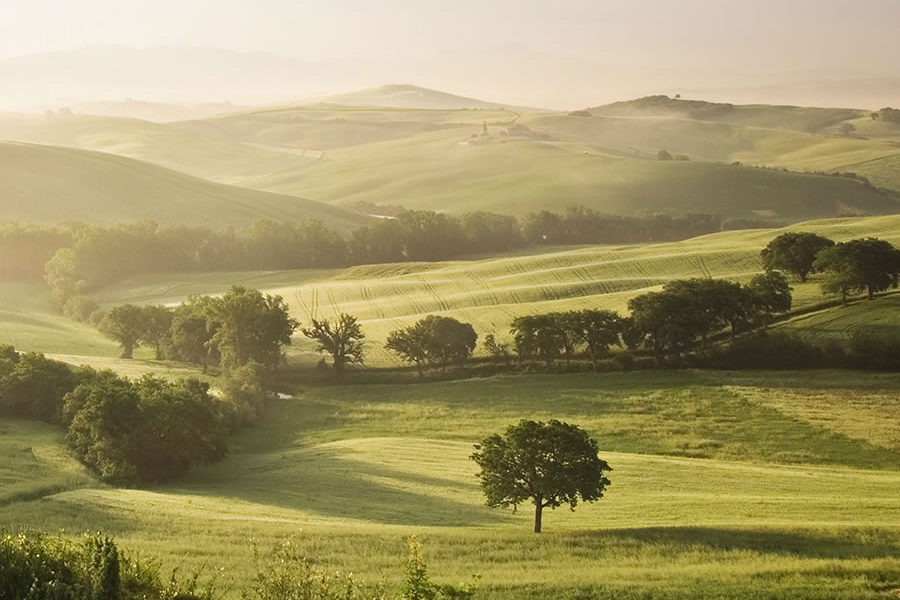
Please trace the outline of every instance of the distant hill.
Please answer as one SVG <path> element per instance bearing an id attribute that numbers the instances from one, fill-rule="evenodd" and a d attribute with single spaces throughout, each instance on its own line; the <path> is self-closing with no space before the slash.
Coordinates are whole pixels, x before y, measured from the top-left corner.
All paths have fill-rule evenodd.
<path id="1" fill-rule="evenodd" d="M 326 96 L 314 99 L 317 103 L 332 104 L 348 106 L 362 106 L 392 108 L 438 109 L 498 109 L 509 105 L 484 101 L 408 84 L 391 84 L 363 90 Z"/>
<path id="2" fill-rule="evenodd" d="M 586 109 L 592 114 L 598 116 L 617 116 L 621 117 L 642 116 L 674 117 L 749 126 L 791 130 L 815 133 L 842 122 L 862 117 L 867 111 L 853 109 L 760 105 L 735 105 L 727 103 L 716 103 L 697 100 L 684 100 L 658 95 Z"/>
<path id="3" fill-rule="evenodd" d="M 467 134 L 480 129 L 474 124 L 467 128 L 441 130 L 404 139 L 329 151 L 319 160 L 248 182 L 252 187 L 339 203 L 363 200 L 380 204 L 401 204 L 407 207 L 460 212 L 482 210 L 519 215 L 544 209 L 560 211 L 569 205 L 580 204 L 608 213 L 629 214 L 647 211 L 681 214 L 689 212 L 713 213 L 729 217 L 768 219 L 782 223 L 847 214 L 882 214 L 900 212 L 900 203 L 893 197 L 847 179 L 707 162 L 657 161 L 655 155 L 660 146 L 643 146 L 637 153 L 622 142 L 605 150 L 600 136 L 594 143 L 567 138 L 558 123 L 555 130 L 537 129 L 534 137 L 512 138 L 495 134 L 502 126 L 489 127 L 490 136 L 466 141 Z M 581 134 L 592 119 L 562 116 Z"/>
<path id="4" fill-rule="evenodd" d="M 504 123 L 518 118 L 516 113 L 502 109 L 436 109 L 339 106 L 335 104 L 316 104 L 263 109 L 205 119 L 169 124 L 174 127 L 230 141 L 278 151 L 305 154 L 304 150 L 319 151 L 411 138 L 436 131 L 466 128 L 473 129 L 482 127 L 485 122 Z"/>
<path id="5" fill-rule="evenodd" d="M 109 154 L 66 148 L 19 143 L 0 142 L 0 219 L 34 222 L 54 222 L 64 220 L 104 223 L 151 219 L 161 223 L 203 224 L 214 227 L 245 226 L 258 219 L 292 220 L 318 219 L 335 228 L 345 230 L 366 222 L 367 218 L 354 212 L 310 200 L 217 184 L 144 162 Z"/>
<path id="6" fill-rule="evenodd" d="M 207 179 L 228 183 L 274 172 L 295 165 L 304 158 L 296 154 L 277 152 L 230 140 L 225 137 L 132 118 L 86 115 L 55 115 L 0 115 L 0 139 L 71 147 L 117 154 L 145 161 Z"/>
<path id="7" fill-rule="evenodd" d="M 216 103 L 193 103 L 179 104 L 144 101 L 129 99 L 120 101 L 84 101 L 78 100 L 57 102 L 57 107 L 47 107 L 52 109 L 66 107 L 77 113 L 92 115 L 133 118 L 156 122 L 163 122 L 204 118 L 220 114 L 247 110 L 252 107 L 231 104 L 230 102 Z"/>

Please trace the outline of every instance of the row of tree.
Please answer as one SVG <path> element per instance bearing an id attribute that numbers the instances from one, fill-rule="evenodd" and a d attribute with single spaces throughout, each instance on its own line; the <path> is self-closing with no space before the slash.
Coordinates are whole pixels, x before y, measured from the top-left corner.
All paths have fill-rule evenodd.
<path id="1" fill-rule="evenodd" d="M 142 344 L 155 348 L 156 359 L 168 359 L 200 365 L 205 371 L 208 366 L 221 364 L 227 372 L 253 363 L 268 369 L 276 369 L 283 359 L 282 347 L 291 343 L 291 336 L 299 325 L 290 315 L 287 305 L 280 296 L 264 294 L 257 290 L 235 286 L 222 296 L 193 296 L 175 308 L 156 305 L 140 306 L 132 304 L 119 305 L 107 312 L 99 324 L 100 330 L 120 344 L 123 358 L 132 358 L 134 349 Z"/>
<path id="2" fill-rule="evenodd" d="M 806 282 L 810 274 L 823 273 L 822 288 L 825 293 L 840 295 L 843 303 L 853 291 L 864 291 L 871 300 L 876 293 L 898 286 L 900 274 L 900 250 L 888 242 L 874 238 L 857 239 L 842 243 L 836 243 L 832 240 L 816 234 L 805 232 L 789 232 L 774 238 L 761 252 L 762 262 L 768 271 L 780 270 L 793 274 L 802 282 Z"/>
<path id="3" fill-rule="evenodd" d="M 195 379 L 173 382 L 150 376 L 132 382 L 109 371 L 99 372 L 89 368 L 72 369 L 67 365 L 35 353 L 19 354 L 12 346 L 0 346 L 0 414 L 34 418 L 62 425 L 67 430 L 66 441 L 75 456 L 106 482 L 121 484 L 164 481 L 182 475 L 195 464 L 219 461 L 226 453 L 225 439 L 230 425 L 236 422 L 236 408 L 210 395 L 208 384 Z"/>
<path id="4" fill-rule="evenodd" d="M 562 356 L 567 362 L 578 356 L 587 356 L 596 367 L 599 361 L 608 356 L 612 346 L 621 346 L 633 350 L 648 350 L 658 357 L 687 350 L 698 342 L 706 344 L 712 335 L 728 328 L 732 336 L 764 326 L 775 316 L 789 311 L 792 303 L 791 289 L 785 277 L 776 271 L 754 277 L 747 285 L 724 280 L 708 279 L 692 279 L 669 282 L 658 292 L 647 293 L 632 299 L 629 305 L 631 316 L 625 317 L 614 311 L 595 309 L 551 313 L 518 317 L 512 323 L 515 353 L 522 359 L 539 359 L 549 364 Z M 410 326 L 390 333 L 385 348 L 417 367 L 421 375 L 426 367 L 445 369 L 450 365 L 463 365 L 473 354 L 479 336 L 471 325 L 449 317 L 431 315 Z M 511 350 L 489 333 L 483 344 L 485 351 L 496 359 L 508 360 Z"/>

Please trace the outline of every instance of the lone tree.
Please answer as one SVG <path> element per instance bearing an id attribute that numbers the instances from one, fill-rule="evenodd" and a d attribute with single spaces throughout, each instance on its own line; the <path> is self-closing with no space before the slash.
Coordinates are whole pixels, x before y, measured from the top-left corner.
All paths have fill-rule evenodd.
<path id="1" fill-rule="evenodd" d="M 342 314 L 333 322 L 327 319 L 322 320 L 312 319 L 311 327 L 302 329 L 303 335 L 320 343 L 317 352 L 326 353 L 332 357 L 334 370 L 338 377 L 342 374 L 346 365 L 356 363 L 362 364 L 364 360 L 364 344 L 365 336 L 355 316 L 347 314 Z"/>
<path id="2" fill-rule="evenodd" d="M 833 241 L 817 234 L 800 232 L 788 232 L 775 237 L 762 251 L 761 256 L 766 271 L 781 270 L 796 275 L 801 281 L 805 283 L 809 274 L 816 272 L 815 261 L 819 252 L 834 245 Z"/>
<path id="3" fill-rule="evenodd" d="M 553 420 L 547 423 L 523 420 L 518 425 L 510 426 L 504 436 L 492 435 L 475 446 L 476 451 L 471 457 L 481 468 L 479 475 L 488 506 L 495 508 L 512 506 L 515 512 L 519 504 L 531 500 L 535 507 L 534 533 L 541 533 L 543 508 L 554 509 L 567 503 L 573 511 L 579 501 L 592 502 L 601 498 L 610 482 L 604 473 L 612 470 L 610 466 L 598 457 L 598 444 L 577 426 Z"/>

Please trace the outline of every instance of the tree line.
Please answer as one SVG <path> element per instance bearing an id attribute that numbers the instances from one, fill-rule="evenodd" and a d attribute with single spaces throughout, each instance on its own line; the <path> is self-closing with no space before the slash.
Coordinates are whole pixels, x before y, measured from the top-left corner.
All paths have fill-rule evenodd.
<path id="1" fill-rule="evenodd" d="M 361 264 L 447 260 L 466 255 L 504 252 L 530 246 L 549 245 L 656 242 L 684 239 L 722 230 L 725 225 L 719 216 L 698 214 L 675 216 L 656 214 L 629 217 L 600 213 L 579 205 L 560 213 L 544 211 L 527 215 L 521 221 L 512 216 L 481 212 L 455 216 L 429 211 L 397 210 L 392 218 L 377 219 L 345 236 L 317 221 L 299 223 L 260 221 L 245 229 L 214 230 L 204 227 L 180 225 L 161 226 L 151 220 L 105 227 L 70 223 L 47 226 L 0 223 L 0 277 L 18 280 L 46 280 L 58 307 L 72 318 L 87 320 L 96 307 L 82 297 L 104 285 L 143 273 L 231 270 L 277 270 L 342 267 Z"/>

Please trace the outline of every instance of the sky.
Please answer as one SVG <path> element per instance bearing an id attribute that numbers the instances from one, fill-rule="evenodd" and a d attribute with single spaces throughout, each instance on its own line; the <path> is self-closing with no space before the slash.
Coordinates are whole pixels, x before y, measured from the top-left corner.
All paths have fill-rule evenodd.
<path id="1" fill-rule="evenodd" d="M 424 84 L 466 87 L 450 91 L 503 93 L 502 80 L 488 86 L 478 64 L 481 55 L 491 68 L 534 77 L 553 77 L 552 71 L 532 69 L 532 65 L 565 61 L 603 72 L 611 93 L 670 86 L 682 80 L 687 88 L 752 86 L 821 79 L 900 77 L 900 38 L 895 31 L 900 20 L 900 0 L 757 0 L 739 3 L 720 0 L 377 0 L 6 0 L 0 3 L 0 61 L 34 53 L 66 51 L 92 45 L 121 45 L 142 48 L 164 45 L 218 48 L 246 52 L 264 52 L 308 62 L 334 65 L 371 65 L 345 81 L 309 81 L 309 88 L 372 83 L 363 74 L 412 78 Z M 591 88 L 573 76 L 539 83 L 559 88 L 549 95 L 560 100 L 598 93 L 598 83 Z M 509 85 L 509 95 L 521 95 L 521 85 Z M 467 86 L 465 74 L 468 69 L 478 72 Z"/>

